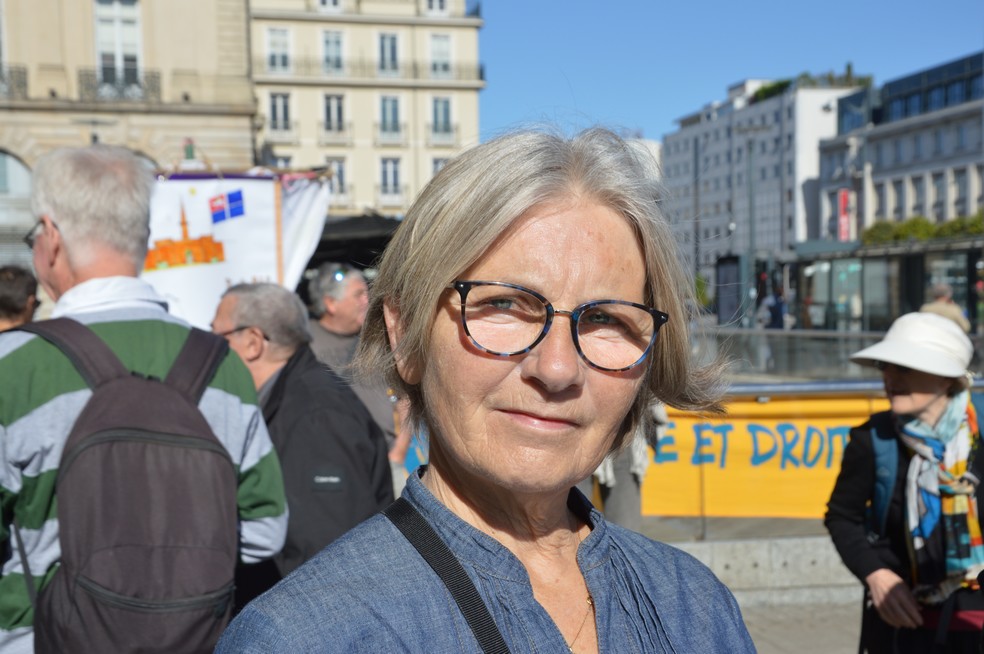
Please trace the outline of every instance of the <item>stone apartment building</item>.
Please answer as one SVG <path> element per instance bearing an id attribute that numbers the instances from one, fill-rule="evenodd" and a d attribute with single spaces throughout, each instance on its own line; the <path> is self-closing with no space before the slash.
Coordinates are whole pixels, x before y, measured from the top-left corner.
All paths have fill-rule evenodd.
<path id="1" fill-rule="evenodd" d="M 49 0 L 0 0 L 0 262 L 30 262 L 20 238 L 34 223 L 28 205 L 31 167 L 41 154 L 55 147 L 99 141 L 127 146 L 146 158 L 151 168 L 173 168 L 185 155 L 186 138 L 194 142 L 196 156 L 220 171 L 241 171 L 258 164 L 295 168 L 330 167 L 334 173 L 332 213 L 339 217 L 371 213 L 398 217 L 435 170 L 460 149 L 478 141 L 478 93 L 485 83 L 478 56 L 479 11 L 462 0 Z"/>

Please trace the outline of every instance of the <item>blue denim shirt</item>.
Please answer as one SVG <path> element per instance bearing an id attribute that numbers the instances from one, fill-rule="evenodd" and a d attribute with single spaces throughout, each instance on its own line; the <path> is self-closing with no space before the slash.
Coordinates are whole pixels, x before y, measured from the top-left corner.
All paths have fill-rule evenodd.
<path id="1" fill-rule="evenodd" d="M 442 581 L 387 518 L 377 514 L 334 542 L 250 605 L 230 625 L 218 645 L 216 652 L 290 653 L 325 652 L 412 652 L 443 653 L 480 652 L 477 641 Z M 578 549 L 578 562 L 594 602 L 600 652 L 616 654 L 654 652 L 755 652 L 732 593 L 702 564 L 685 553 L 604 521 L 602 515 L 574 488 L 568 506 L 593 527 Z M 527 572 L 518 559 L 500 543 L 464 522 L 433 497 L 416 475 L 412 475 L 403 494 L 425 517 L 455 553 L 481 595 L 512 653 L 569 651 L 564 638 L 546 611 L 535 599 Z"/>

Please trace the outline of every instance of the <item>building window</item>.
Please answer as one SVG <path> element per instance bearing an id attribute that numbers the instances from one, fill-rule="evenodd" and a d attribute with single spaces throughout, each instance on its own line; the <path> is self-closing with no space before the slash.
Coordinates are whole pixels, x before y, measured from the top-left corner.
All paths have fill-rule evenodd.
<path id="1" fill-rule="evenodd" d="M 886 208 L 885 188 L 884 184 L 877 184 L 875 187 L 876 202 L 875 211 L 876 216 L 880 217 L 884 217 Z"/>
<path id="2" fill-rule="evenodd" d="M 444 14 L 447 13 L 447 0 L 427 0 L 427 11 L 430 13 Z"/>
<path id="3" fill-rule="evenodd" d="M 942 154 L 944 147 L 944 133 L 942 128 L 938 128 L 934 130 L 934 134 L 933 153 L 936 155 Z"/>
<path id="4" fill-rule="evenodd" d="M 289 170 L 291 166 L 292 157 L 285 155 L 273 155 L 273 166 L 277 169 L 285 170 Z"/>
<path id="5" fill-rule="evenodd" d="M 285 131 L 290 129 L 289 93 L 272 93 L 270 96 L 270 107 L 269 126 L 272 131 Z"/>
<path id="6" fill-rule="evenodd" d="M 432 174 L 435 175 L 443 169 L 447 164 L 449 160 L 448 158 L 434 158 L 432 168 Z"/>
<path id="7" fill-rule="evenodd" d="M 432 115 L 433 122 L 432 129 L 433 133 L 438 134 L 450 134 L 452 131 L 450 111 L 451 102 L 449 98 L 443 97 L 433 98 Z"/>
<path id="8" fill-rule="evenodd" d="M 946 195 L 945 182 L 945 177 L 941 174 L 934 174 L 932 178 L 933 190 L 933 205 L 932 209 L 933 217 L 938 221 L 942 221 L 944 216 L 943 209 Z"/>
<path id="9" fill-rule="evenodd" d="M 268 57 L 268 71 L 273 72 L 284 72 L 289 71 L 290 67 L 289 40 L 289 34 L 288 30 L 279 28 L 270 28 L 267 33 Z"/>
<path id="10" fill-rule="evenodd" d="M 326 94 L 324 97 L 324 127 L 325 131 L 334 132 L 339 132 L 344 131 L 344 120 L 343 95 Z"/>
<path id="11" fill-rule="evenodd" d="M 968 180 L 966 169 L 961 168 L 953 170 L 954 190 L 954 214 L 957 216 L 963 216 L 967 214 Z"/>
<path id="12" fill-rule="evenodd" d="M 319 6 L 322 10 L 333 11 L 339 11 L 341 8 L 341 0 L 319 0 Z"/>
<path id="13" fill-rule="evenodd" d="M 968 140 L 967 133 L 967 124 L 961 124 L 955 127 L 956 137 L 956 149 L 961 150 L 966 149 Z"/>
<path id="14" fill-rule="evenodd" d="M 888 120 L 891 121 L 899 120 L 905 117 L 905 107 L 904 100 L 900 98 L 890 101 L 888 109 Z"/>
<path id="15" fill-rule="evenodd" d="M 922 215 L 925 210 L 925 189 L 924 180 L 922 176 L 912 178 L 913 203 L 912 210 L 915 215 Z"/>
<path id="16" fill-rule="evenodd" d="M 921 95 L 918 93 L 914 93 L 908 97 L 907 104 L 907 116 L 913 116 L 918 115 L 921 111 Z"/>
<path id="17" fill-rule="evenodd" d="M 921 133 L 913 135 L 913 155 L 915 159 L 921 159 L 923 155 L 923 135 Z"/>
<path id="18" fill-rule="evenodd" d="M 387 74 L 394 74 L 398 73 L 397 38 L 397 34 L 385 33 L 379 35 L 379 72 Z"/>
<path id="19" fill-rule="evenodd" d="M 96 43 L 99 66 L 100 83 L 109 85 L 127 87 L 139 85 L 139 42 L 140 30 L 139 9 L 137 0 L 97 0 L 95 9 L 96 25 Z"/>
<path id="20" fill-rule="evenodd" d="M 905 201 L 903 189 L 903 182 L 900 180 L 892 181 L 894 208 L 894 214 L 897 219 L 901 219 L 904 218 L 904 201 Z"/>
<path id="21" fill-rule="evenodd" d="M 893 143 L 893 147 L 894 163 L 898 164 L 902 163 L 903 157 L 902 139 L 896 139 Z"/>
<path id="22" fill-rule="evenodd" d="M 326 159 L 326 166 L 332 173 L 329 182 L 329 187 L 333 195 L 342 195 L 347 194 L 348 190 L 346 179 L 346 171 L 345 160 L 341 158 L 330 157 Z"/>
<path id="23" fill-rule="evenodd" d="M 875 167 L 880 168 L 884 166 L 884 143 L 877 143 L 875 150 Z"/>
<path id="24" fill-rule="evenodd" d="M 943 108 L 945 104 L 945 92 L 943 86 L 937 86 L 929 90 L 927 108 L 930 111 L 938 110 Z"/>
<path id="25" fill-rule="evenodd" d="M 400 132 L 399 98 L 395 96 L 382 96 L 381 101 L 381 113 L 380 128 L 382 133 L 394 134 Z"/>
<path id="26" fill-rule="evenodd" d="M 970 86 L 970 99 L 976 100 L 984 97 L 984 75 L 979 75 L 971 79 Z"/>
<path id="27" fill-rule="evenodd" d="M 323 70 L 327 73 L 332 74 L 341 72 L 343 68 L 342 41 L 342 32 L 336 31 L 325 31 L 323 34 Z"/>
<path id="28" fill-rule="evenodd" d="M 965 84 L 963 80 L 950 83 L 947 89 L 947 105 L 951 106 L 962 103 L 966 100 L 965 88 Z"/>
<path id="29" fill-rule="evenodd" d="M 382 194 L 387 195 L 395 195 L 399 194 L 400 184 L 400 160 L 397 158 L 383 158 L 381 161 L 381 171 L 380 186 Z"/>
<path id="30" fill-rule="evenodd" d="M 446 35 L 431 35 L 431 76 L 437 78 L 447 78 L 451 77 L 451 55 L 450 36 Z"/>

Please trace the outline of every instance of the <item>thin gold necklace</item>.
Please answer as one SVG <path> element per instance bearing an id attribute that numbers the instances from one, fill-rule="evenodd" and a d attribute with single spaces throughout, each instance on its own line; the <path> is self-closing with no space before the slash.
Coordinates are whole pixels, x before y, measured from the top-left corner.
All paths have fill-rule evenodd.
<path id="1" fill-rule="evenodd" d="M 568 644 L 569 652 L 573 653 L 574 651 L 573 647 L 580 635 L 586 622 L 587 617 L 592 612 L 593 600 L 589 594 L 587 597 L 587 602 L 588 606 L 586 610 L 580 626 L 573 640 Z"/>
<path id="2" fill-rule="evenodd" d="M 574 651 L 573 647 L 582 632 L 588 616 L 592 612 L 593 602 L 591 595 L 589 593 L 586 600 L 588 605 L 579 628 L 576 633 L 574 638 L 568 645 L 569 652 L 573 653 Z M 581 542 L 579 526 L 575 530 L 575 534 L 577 538 L 577 548 L 578 550 Z"/>

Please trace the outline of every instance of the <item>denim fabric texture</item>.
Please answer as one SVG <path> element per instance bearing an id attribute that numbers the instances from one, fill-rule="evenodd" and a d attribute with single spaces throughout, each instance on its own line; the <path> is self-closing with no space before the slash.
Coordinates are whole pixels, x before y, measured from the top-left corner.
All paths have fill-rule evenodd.
<path id="1" fill-rule="evenodd" d="M 229 625 L 216 650 L 220 653 L 383 652 L 478 653 L 479 645 L 443 583 L 388 518 L 378 514 L 344 535 L 251 604 Z M 731 592 L 702 564 L 682 551 L 606 522 L 578 490 L 572 489 L 567 504 L 593 528 L 580 546 L 577 558 L 595 605 L 601 653 L 712 652 L 742 653 L 756 651 Z M 429 522 L 457 556 L 488 607 L 511 652 L 567 653 L 566 641 L 544 609 L 535 600 L 526 570 L 515 556 L 495 540 L 464 522 L 436 500 L 415 474 L 410 477 L 403 494 Z"/>

